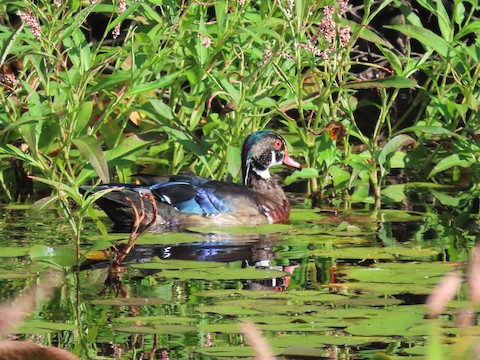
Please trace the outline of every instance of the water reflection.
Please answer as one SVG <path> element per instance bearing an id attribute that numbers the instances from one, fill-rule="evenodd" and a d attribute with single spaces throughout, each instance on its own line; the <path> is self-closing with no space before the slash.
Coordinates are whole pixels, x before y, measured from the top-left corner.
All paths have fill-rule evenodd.
<path id="1" fill-rule="evenodd" d="M 390 349 L 397 356 L 405 356 L 413 346 L 424 352 L 429 328 L 424 322 L 423 300 L 443 274 L 467 259 L 469 250 L 475 241 L 477 233 L 460 230 L 456 218 L 438 214 L 387 210 L 378 213 L 343 211 L 325 212 L 297 209 L 292 214 L 292 226 L 227 233 L 194 231 L 147 235 L 148 244 L 139 242 L 125 260 L 119 279 L 121 292 L 109 291 L 105 287 L 105 275 L 109 261 L 84 261 L 79 273 L 69 268 L 61 269 L 66 278 L 50 302 L 36 312 L 20 336 L 28 338 L 33 330 L 42 333 L 31 321 L 55 323 L 56 328 L 43 325 L 43 340 L 71 349 L 78 349 L 76 337 L 91 334 L 82 340 L 83 352 L 96 356 L 132 358 L 136 352 L 156 352 L 157 359 L 163 351 L 172 358 L 194 358 L 205 359 L 249 355 L 237 325 L 239 321 L 248 320 L 260 327 L 277 353 L 295 358 L 312 354 L 318 358 L 333 355 L 347 359 L 369 358 L 380 349 Z M 0 247 L 31 247 L 38 244 L 75 249 L 67 221 L 54 212 L 38 215 L 26 211 L 0 209 Z M 40 273 L 45 272 L 52 265 L 30 261 L 29 255 L 5 257 L 0 269 L 5 275 L 0 281 L 4 299 L 27 288 L 35 280 L 14 279 L 11 269 Z M 84 256 L 103 241 L 115 239 L 101 237 L 92 222 L 87 222 L 82 238 L 82 252 Z M 396 324 L 397 319 L 408 318 L 408 323 Z M 451 317 L 455 311 L 452 306 L 446 314 Z M 276 275 L 263 277 L 269 271 Z"/>

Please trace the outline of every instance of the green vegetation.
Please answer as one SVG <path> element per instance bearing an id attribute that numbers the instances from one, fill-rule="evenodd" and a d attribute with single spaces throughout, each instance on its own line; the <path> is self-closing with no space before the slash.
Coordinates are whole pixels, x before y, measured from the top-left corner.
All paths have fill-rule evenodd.
<path id="1" fill-rule="evenodd" d="M 405 335 L 412 345 L 411 354 L 441 353 L 440 339 L 428 350 L 423 337 L 436 331 L 425 327 L 423 311 L 413 304 L 410 313 L 390 314 L 405 294 L 425 296 L 433 289 L 433 281 L 450 269 L 432 261 L 448 256 L 451 261 L 466 261 L 477 238 L 474 204 L 479 195 L 480 70 L 480 24 L 477 0 L 462 1 L 418 0 L 413 6 L 402 0 L 366 1 L 350 4 L 346 0 L 198 1 L 145 0 L 93 1 L 3 0 L 0 8 L 0 204 L 32 204 L 39 209 L 54 204 L 60 207 L 74 232 L 63 230 L 69 246 L 52 248 L 38 239 L 32 226 L 28 250 L 3 243 L 9 271 L 3 278 L 16 280 L 11 292 L 23 290 L 21 281 L 35 279 L 37 272 L 52 267 L 66 271 L 65 286 L 69 291 L 55 294 L 75 327 L 73 343 L 58 333 L 73 331 L 70 322 L 55 329 L 56 342 L 87 358 L 97 355 L 97 342 L 125 343 L 130 332 L 155 333 L 157 337 L 146 339 L 153 345 L 159 334 L 201 331 L 199 343 L 187 344 L 206 356 L 239 354 L 241 347 L 221 351 L 224 344 L 240 344 L 237 323 L 240 318 L 256 315 L 278 353 L 288 354 L 284 347 L 305 342 L 305 335 L 292 334 L 278 340 L 273 331 L 305 331 L 324 308 L 334 325 L 321 323 L 329 332 L 341 328 L 354 346 L 388 340 L 390 335 Z M 105 278 L 85 279 L 89 274 L 71 271 L 85 256 L 84 222 L 91 217 L 105 235 L 106 229 L 91 205 L 101 192 L 87 198 L 79 193 L 79 186 L 88 183 L 131 182 L 131 175 L 140 172 L 155 174 L 189 172 L 218 179 L 237 180 L 240 172 L 240 146 L 245 135 L 263 128 L 276 129 L 288 139 L 292 154 L 307 166 L 286 178 L 286 185 L 304 183 L 312 204 L 350 208 L 353 203 L 380 210 L 369 217 L 366 229 L 347 223 L 324 232 L 317 217 L 310 209 L 292 214 L 312 226 L 278 227 L 283 242 L 276 250 L 279 266 L 299 261 L 288 290 L 299 288 L 303 303 L 292 293 L 261 306 L 232 304 L 239 313 L 234 314 L 229 296 L 238 279 L 262 278 L 257 271 L 235 268 L 207 269 L 199 276 L 203 263 L 169 263 L 154 262 L 128 269 L 132 278 L 161 266 L 163 273 L 145 276 L 130 292 L 133 301 L 112 305 L 106 293 L 106 304 L 90 304 L 90 299 L 102 289 Z M 145 327 L 133 328 L 126 323 L 123 311 L 106 310 L 101 306 L 135 306 L 147 297 L 172 299 L 188 294 L 188 303 L 171 302 L 152 314 L 177 325 L 174 331 L 156 318 L 144 320 Z M 423 220 L 410 248 L 398 243 L 385 223 L 414 221 Z M 317 284 L 337 281 L 329 272 L 339 258 L 347 264 L 342 275 L 349 286 L 335 294 Z M 435 208 L 427 207 L 420 213 L 379 209 L 406 202 L 413 193 L 417 204 L 435 201 Z M 195 234 L 167 234 L 163 240 L 169 244 L 207 240 L 196 227 Z M 356 325 L 331 310 L 382 311 L 356 315 L 360 320 Z M 207 334 L 217 332 L 220 347 L 202 347 Z M 284 316 L 292 308 L 305 319 L 295 322 Z M 445 330 L 449 319 L 440 319 L 443 334 L 462 333 L 462 329 Z M 27 253 L 36 267 L 26 272 L 23 261 Z M 336 345 L 337 337 L 317 338 L 320 344 Z M 430 275 L 419 274 L 412 285 L 411 265 Z M 448 317 L 466 304 L 459 302 L 446 310 Z M 33 320 L 24 327 L 38 330 L 46 325 Z M 113 318 L 117 338 L 106 332 Z M 157 235 L 139 240 L 158 245 Z M 56 323 L 59 312 L 51 311 L 50 323 Z M 439 215 L 444 205 L 450 207 L 448 216 Z M 95 245 L 103 251 L 115 241 Z M 270 313 L 282 314 L 280 326 Z M 387 353 L 395 354 L 395 344 L 391 341 Z M 438 243 L 429 244 L 430 229 Z M 370 262 L 360 269 L 351 262 Z M 208 229 L 208 234 L 222 234 L 220 229 Z M 235 316 L 227 321 L 218 321 L 226 314 Z M 237 298 L 250 300 L 240 289 Z M 272 227 L 254 230 L 268 234 Z M 464 288 L 458 298 L 468 298 Z M 389 312 L 387 329 L 384 312 Z M 379 238 L 386 247 L 376 246 Z"/>
<path id="2" fill-rule="evenodd" d="M 269 126 L 289 135 L 294 154 L 302 158 L 307 167 L 287 179 L 287 183 L 307 178 L 311 194 L 330 184 L 342 201 L 379 204 L 393 168 L 403 168 L 410 181 L 447 184 L 476 184 L 477 160 L 480 150 L 477 143 L 479 98 L 479 42 L 476 32 L 480 26 L 471 1 L 456 1 L 448 12 L 440 1 L 424 0 L 418 2 L 435 32 L 427 28 L 417 11 L 399 1 L 367 2 L 353 9 L 344 1 L 216 1 L 211 3 L 173 1 L 128 2 L 113 3 L 3 1 L 0 7 L 1 100 L 4 105 L 0 111 L 0 169 L 1 201 L 12 202 L 43 196 L 46 182 L 54 189 L 53 201 L 70 197 L 79 202 L 78 186 L 87 182 L 130 181 L 129 176 L 141 170 L 151 173 L 175 173 L 188 170 L 203 176 L 236 179 L 239 174 L 239 146 L 244 135 Z M 401 23 L 372 30 L 372 24 L 388 10 L 401 14 Z M 388 201 L 403 201 L 403 195 L 390 190 L 382 197 Z M 385 31 L 395 31 L 395 42 L 386 40 Z M 33 186 L 28 176 L 36 176 Z"/>

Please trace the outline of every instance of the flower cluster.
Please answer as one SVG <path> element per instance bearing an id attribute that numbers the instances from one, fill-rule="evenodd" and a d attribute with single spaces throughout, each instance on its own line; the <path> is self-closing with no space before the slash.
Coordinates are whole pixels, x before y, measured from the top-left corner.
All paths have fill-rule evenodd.
<path id="1" fill-rule="evenodd" d="M 350 27 L 346 26 L 342 29 L 335 21 L 335 12 L 337 17 L 343 16 L 347 10 L 349 0 L 337 0 L 337 6 L 333 5 L 326 6 L 322 9 L 324 15 L 319 25 L 318 25 L 316 34 L 309 36 L 310 44 L 298 44 L 298 47 L 311 53 L 315 56 L 321 57 L 325 60 L 328 60 L 330 56 L 336 49 L 335 43 L 339 42 L 340 46 L 345 47 L 349 44 L 350 38 Z M 327 42 L 323 51 L 316 47 L 319 42 L 321 37 Z"/>
<path id="2" fill-rule="evenodd" d="M 33 15 L 29 9 L 25 9 L 26 12 L 18 11 L 17 10 L 17 14 L 23 22 L 27 23 L 32 33 L 36 38 L 40 40 L 42 37 L 40 26 L 37 20 Z"/>
<path id="3" fill-rule="evenodd" d="M 264 52 L 263 64 L 265 65 L 270 59 L 273 53 L 272 50 L 269 49 Z M 287 59 L 294 61 L 295 61 L 295 57 L 283 51 L 282 50 L 279 54 L 282 58 Z"/>
<path id="4" fill-rule="evenodd" d="M 286 10 L 287 17 L 291 19 L 293 16 L 293 10 L 295 5 L 294 0 L 289 0 L 286 2 L 288 2 Z"/>
<path id="5" fill-rule="evenodd" d="M 212 42 L 211 38 L 207 36 L 203 36 L 202 43 L 203 46 L 207 48 L 211 46 Z"/>
<path id="6" fill-rule="evenodd" d="M 13 89 L 21 85 L 21 82 L 17 79 L 13 73 L 6 73 L 4 74 L 0 74 L 0 83 L 5 85 L 6 86 L 11 89 Z"/>
<path id="7" fill-rule="evenodd" d="M 324 17 L 323 17 L 321 22 L 318 27 L 318 31 L 323 34 L 324 34 L 325 39 L 329 40 L 334 37 L 335 33 L 335 22 L 333 18 L 333 16 L 335 9 L 333 5 L 329 6 L 324 7 Z"/>
<path id="8" fill-rule="evenodd" d="M 118 16 L 119 16 L 125 12 L 127 7 L 126 4 L 126 0 L 120 0 L 118 10 Z M 115 27 L 112 32 L 112 35 L 114 39 L 117 39 L 120 34 L 120 32 L 121 22 L 115 26 Z"/>
<path id="9" fill-rule="evenodd" d="M 350 40 L 350 28 L 348 25 L 341 29 L 339 34 L 340 40 L 340 42 L 342 46 L 347 46 Z"/>
<path id="10" fill-rule="evenodd" d="M 349 0 L 338 0 L 339 8 L 337 12 L 338 16 L 341 17 L 345 14 L 348 7 Z"/>

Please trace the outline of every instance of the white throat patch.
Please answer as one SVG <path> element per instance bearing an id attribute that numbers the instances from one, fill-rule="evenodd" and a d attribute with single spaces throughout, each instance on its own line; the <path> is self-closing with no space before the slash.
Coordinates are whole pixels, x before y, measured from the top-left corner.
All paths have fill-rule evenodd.
<path id="1" fill-rule="evenodd" d="M 254 166 L 253 167 L 253 171 L 262 178 L 266 180 L 270 179 L 271 177 L 271 173 L 270 175 L 269 168 L 272 166 L 282 164 L 282 161 L 276 161 L 276 155 L 275 151 L 272 150 L 271 155 L 271 160 L 270 164 L 265 168 L 267 169 L 259 169 Z"/>

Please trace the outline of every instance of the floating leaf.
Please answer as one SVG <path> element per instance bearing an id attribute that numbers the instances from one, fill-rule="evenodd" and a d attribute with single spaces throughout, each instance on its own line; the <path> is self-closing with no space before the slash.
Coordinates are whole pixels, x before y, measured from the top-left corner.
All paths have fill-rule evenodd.
<path id="1" fill-rule="evenodd" d="M 415 249 L 404 247 L 387 247 L 383 248 L 367 247 L 362 247 L 348 248 L 344 247 L 344 248 L 325 250 L 317 250 L 311 251 L 311 254 L 320 257 L 328 257 L 340 259 L 353 259 L 364 260 L 369 259 L 384 260 L 400 258 L 408 258 L 412 259 L 419 258 L 429 258 L 438 255 L 439 251 L 431 248 L 415 248 Z"/>
<path id="2" fill-rule="evenodd" d="M 137 324 L 135 323 L 154 324 L 186 324 L 193 323 L 198 321 L 196 318 L 190 317 L 173 316 L 165 315 L 156 315 L 152 316 L 134 316 L 130 317 L 118 318 L 113 319 L 114 322 L 119 323 L 130 323 Z"/>
<path id="3" fill-rule="evenodd" d="M 285 272 L 274 270 L 270 270 L 258 269 L 251 267 L 240 269 L 212 267 L 213 268 L 172 270 L 165 270 L 157 274 L 157 276 L 173 279 L 190 279 L 219 280 L 266 279 L 281 278 L 287 275 Z"/>
<path id="4" fill-rule="evenodd" d="M 212 347 L 207 347 L 195 349 L 195 353 L 211 358 L 218 359 L 227 359 L 247 357 L 250 359 L 254 356 L 254 352 L 253 348 L 246 346 L 214 346 Z M 272 351 L 276 354 L 280 354 L 281 350 L 273 348 Z"/>
<path id="5" fill-rule="evenodd" d="M 169 334 L 182 333 L 193 332 L 197 331 L 197 328 L 193 326 L 183 325 L 152 325 L 150 326 L 114 326 L 113 329 L 114 331 L 130 333 L 141 334 Z"/>
<path id="6" fill-rule="evenodd" d="M 345 331 L 353 335 L 368 336 L 404 336 L 408 337 L 419 334 L 419 322 L 423 319 L 424 314 L 416 312 L 412 312 L 407 309 L 402 309 L 398 307 L 394 307 L 391 311 L 371 319 L 361 320 L 356 324 L 346 328 Z M 428 334 L 427 329 L 424 329 L 424 335 Z"/>
<path id="7" fill-rule="evenodd" d="M 150 306 L 155 305 L 164 304 L 168 301 L 158 298 L 114 298 L 112 299 L 101 299 L 91 300 L 90 303 L 95 305 L 116 306 Z"/>
<path id="8" fill-rule="evenodd" d="M 146 263 L 136 264 L 132 265 L 133 268 L 141 269 L 156 270 L 162 270 L 173 269 L 177 270 L 192 269 L 198 269 L 221 268 L 225 268 L 225 264 L 218 262 L 202 262 L 194 260 L 158 260 L 158 261 Z"/>
<path id="9" fill-rule="evenodd" d="M 342 336 L 325 336 L 319 335 L 297 334 L 285 334 L 269 340 L 269 343 L 273 346 L 281 347 L 300 346 L 304 346 L 307 344 L 312 347 L 324 347 L 325 345 L 348 346 L 356 346 L 384 340 L 383 338 L 375 337 L 350 336 L 346 335 Z"/>
<path id="10" fill-rule="evenodd" d="M 141 236 L 136 242 L 136 244 L 151 245 L 172 245 L 186 243 L 202 242 L 206 240 L 203 235 L 184 232 L 165 232 L 161 233 L 148 233 Z M 123 237 L 124 242 L 128 242 L 128 237 Z"/>
<path id="11" fill-rule="evenodd" d="M 410 263 L 391 263 L 379 264 L 373 267 L 365 268 L 360 268 L 345 269 L 344 271 L 348 279 L 353 279 L 361 282 L 392 283 L 396 284 L 400 283 L 407 284 L 421 284 L 425 285 L 438 283 L 443 275 L 452 269 L 444 263 L 426 263 L 412 262 Z"/>
<path id="12" fill-rule="evenodd" d="M 201 226 L 189 227 L 188 230 L 190 231 L 209 234 L 226 234 L 234 236 L 235 235 L 260 235 L 280 233 L 289 231 L 293 228 L 291 225 L 283 224 L 263 224 L 265 225 L 253 226 L 231 226 L 223 227 Z"/>

